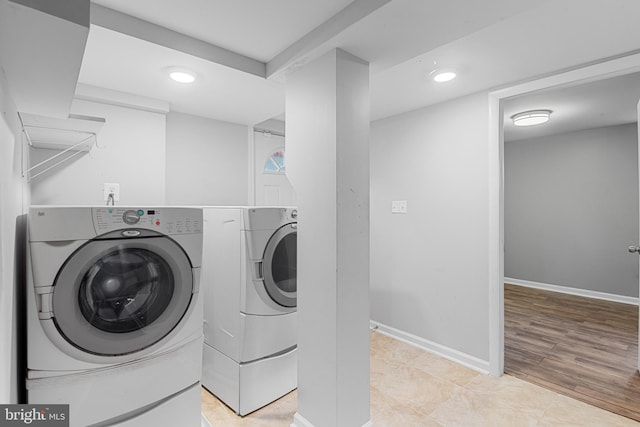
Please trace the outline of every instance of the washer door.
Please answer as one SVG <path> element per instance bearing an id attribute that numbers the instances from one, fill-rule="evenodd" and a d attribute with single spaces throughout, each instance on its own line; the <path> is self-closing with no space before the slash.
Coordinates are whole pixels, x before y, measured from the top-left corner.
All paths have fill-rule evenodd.
<path id="1" fill-rule="evenodd" d="M 140 351 L 158 342 L 177 326 L 189 308 L 193 290 L 192 266 L 186 254 L 178 244 L 167 236 L 146 237 L 93 240 L 80 247 L 66 262 L 58 273 L 53 288 L 52 304 L 53 318 L 57 329 L 69 343 L 89 353 L 110 356 L 130 354 Z M 137 234 L 127 229 L 121 235 L 130 236 Z"/>
<path id="2" fill-rule="evenodd" d="M 297 223 L 290 223 L 279 228 L 271 237 L 266 246 L 263 258 L 263 266 L 264 282 L 266 290 L 271 299 L 280 305 L 287 307 L 296 307 L 297 303 Z"/>

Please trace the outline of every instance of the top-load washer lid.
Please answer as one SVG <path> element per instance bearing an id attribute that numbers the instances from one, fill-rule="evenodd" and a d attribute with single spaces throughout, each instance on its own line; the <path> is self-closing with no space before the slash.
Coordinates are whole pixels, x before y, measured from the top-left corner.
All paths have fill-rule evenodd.
<path id="1" fill-rule="evenodd" d="M 289 223 L 279 228 L 271 237 L 266 245 L 262 263 L 264 283 L 266 291 L 271 299 L 280 305 L 287 307 L 297 307 L 297 223 Z"/>
<path id="2" fill-rule="evenodd" d="M 114 232 L 86 243 L 71 255 L 60 270 L 54 283 L 52 294 L 52 309 L 54 322 L 61 335 L 72 345 L 91 354 L 110 356 L 129 354 L 140 351 L 156 343 L 166 336 L 178 325 L 188 309 L 192 298 L 193 284 L 192 266 L 183 249 L 169 237 L 147 230 L 126 229 Z"/>

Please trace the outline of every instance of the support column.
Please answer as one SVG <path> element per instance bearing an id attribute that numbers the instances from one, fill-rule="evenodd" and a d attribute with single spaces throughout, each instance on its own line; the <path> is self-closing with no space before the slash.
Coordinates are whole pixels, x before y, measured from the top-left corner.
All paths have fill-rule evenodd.
<path id="1" fill-rule="evenodd" d="M 287 173 L 297 194 L 299 217 L 298 240 L 298 408 L 292 427 L 349 427 L 370 425 L 369 382 L 369 131 L 370 124 L 369 66 L 366 62 L 337 48 L 286 76 L 286 149 Z"/>

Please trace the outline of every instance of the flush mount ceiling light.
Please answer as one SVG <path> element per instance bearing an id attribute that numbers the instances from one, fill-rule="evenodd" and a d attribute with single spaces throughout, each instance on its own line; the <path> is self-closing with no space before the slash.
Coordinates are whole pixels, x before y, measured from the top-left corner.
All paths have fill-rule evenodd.
<path id="1" fill-rule="evenodd" d="M 170 78 L 175 81 L 181 83 L 189 84 L 194 82 L 196 78 L 196 74 L 189 70 L 181 68 L 172 68 L 167 69 Z"/>
<path id="2" fill-rule="evenodd" d="M 456 70 L 451 68 L 441 68 L 435 70 L 430 73 L 431 78 L 436 82 L 441 83 L 450 81 L 456 78 Z"/>
<path id="3" fill-rule="evenodd" d="M 534 110 L 530 111 L 527 111 L 516 114 L 511 117 L 515 126 L 531 126 L 541 124 L 546 122 L 550 119 L 551 110 Z"/>

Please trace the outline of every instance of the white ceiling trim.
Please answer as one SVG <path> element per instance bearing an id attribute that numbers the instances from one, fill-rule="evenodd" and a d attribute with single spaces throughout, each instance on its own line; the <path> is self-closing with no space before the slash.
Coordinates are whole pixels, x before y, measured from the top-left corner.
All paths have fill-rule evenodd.
<path id="1" fill-rule="evenodd" d="M 560 87 L 568 87 L 601 80 L 605 78 L 609 78 L 616 77 L 640 71 L 640 53 L 634 52 L 585 64 L 555 73 L 551 75 L 509 86 L 509 87 L 496 89 L 490 92 L 491 97 L 503 99 L 532 92 L 539 90 Z"/>
<path id="2" fill-rule="evenodd" d="M 223 48 L 143 20 L 96 4 L 91 3 L 91 23 L 95 25 L 185 53 L 263 78 L 266 76 L 266 64 L 262 62 Z"/>
<path id="3" fill-rule="evenodd" d="M 90 9 L 87 0 L 71 0 L 63 2 L 57 2 L 33 0 L 10 0 L 11 2 L 25 6 L 39 11 L 74 23 L 88 28 L 89 24 Z"/>
<path id="4" fill-rule="evenodd" d="M 355 0 L 342 10 L 295 42 L 266 64 L 257 60 L 152 23 L 91 2 L 91 24 L 95 25 L 185 53 L 263 78 L 275 78 L 283 72 L 301 65 L 319 56 L 334 47 L 330 42 L 355 23 L 356 23 L 393 0 Z"/>
<path id="5" fill-rule="evenodd" d="M 166 101 L 151 98 L 119 91 L 104 88 L 86 84 L 78 83 L 76 87 L 76 91 L 74 97 L 76 99 L 102 103 L 162 114 L 167 114 L 170 110 L 170 104 Z"/>
<path id="6" fill-rule="evenodd" d="M 267 63 L 266 70 L 266 78 L 273 78 L 284 71 L 301 65 L 321 55 L 335 46 L 327 45 L 331 40 L 354 24 L 390 2 L 392 0 L 355 0 L 335 15 L 305 35 Z"/>

